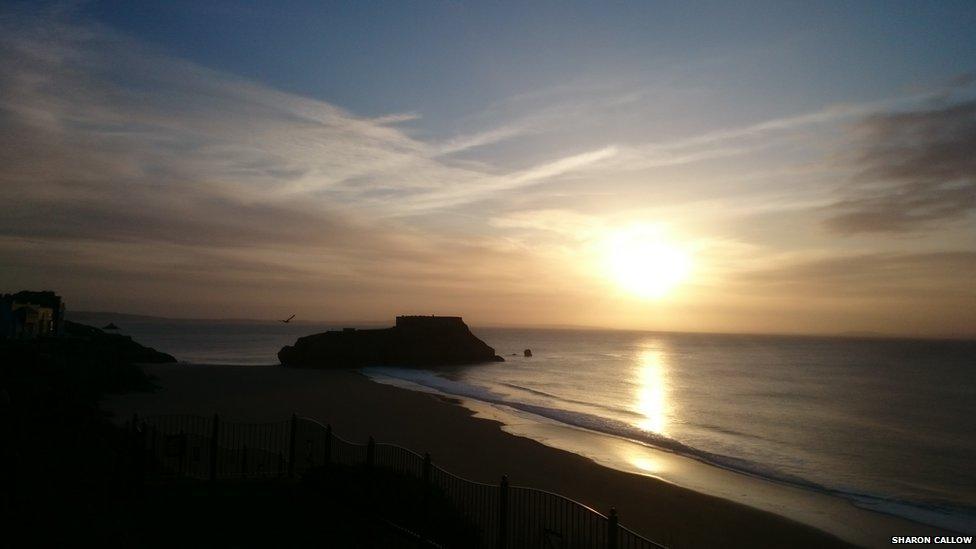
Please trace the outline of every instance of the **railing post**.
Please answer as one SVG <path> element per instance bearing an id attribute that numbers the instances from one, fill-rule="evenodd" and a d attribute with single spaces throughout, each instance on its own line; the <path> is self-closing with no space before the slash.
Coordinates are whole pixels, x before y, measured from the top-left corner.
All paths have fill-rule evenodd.
<path id="1" fill-rule="evenodd" d="M 145 423 L 137 424 L 134 434 L 133 473 L 133 494 L 141 495 L 145 479 L 146 451 L 146 433 L 147 427 Z"/>
<path id="2" fill-rule="evenodd" d="M 429 453 L 424 454 L 422 469 L 422 489 L 421 516 L 421 534 L 426 535 L 428 528 L 429 509 L 430 489 L 432 466 L 432 461 Z"/>
<path id="3" fill-rule="evenodd" d="M 215 413 L 213 417 L 211 438 L 210 443 L 210 451 L 209 476 L 211 482 L 216 481 L 217 475 L 217 460 L 218 446 L 219 424 L 219 416 Z"/>
<path id="4" fill-rule="evenodd" d="M 135 492 L 136 479 L 137 475 L 138 415 L 133 412 L 128 429 L 128 434 L 127 447 L 128 445 L 127 465 L 125 479 L 124 491 L 131 494 Z"/>
<path id="5" fill-rule="evenodd" d="M 293 413 L 291 417 L 289 446 L 288 467 L 288 474 L 289 478 L 293 478 L 294 474 L 295 452 L 296 431 L 297 421 L 297 416 Z"/>
<path id="6" fill-rule="evenodd" d="M 372 469 L 374 464 L 375 454 L 375 443 L 374 439 L 371 435 L 368 440 L 367 447 L 366 462 L 366 466 L 368 469 Z"/>
<path id="7" fill-rule="evenodd" d="M 367 500 L 372 506 L 376 501 L 376 488 L 377 480 L 374 476 L 375 450 L 375 440 L 371 435 L 368 439 L 366 451 L 366 461 L 365 465 L 366 471 Z"/>
<path id="8" fill-rule="evenodd" d="M 151 427 L 151 446 L 150 455 L 153 456 L 152 464 L 157 464 L 161 461 L 159 460 L 160 452 L 158 446 L 158 433 L 157 428 L 154 423 Z"/>
<path id="9" fill-rule="evenodd" d="M 247 478 L 247 448 L 246 444 L 242 446 L 241 476 L 243 478 Z"/>
<path id="10" fill-rule="evenodd" d="M 178 435 L 178 443 L 179 449 L 177 473 L 180 477 L 186 473 L 187 449 L 187 437 L 183 428 L 181 428 Z"/>
<path id="11" fill-rule="evenodd" d="M 615 508 L 611 508 L 608 518 L 607 545 L 607 549 L 618 549 L 618 544 L 619 522 L 617 512 Z"/>
<path id="12" fill-rule="evenodd" d="M 331 423 L 326 428 L 324 455 L 324 465 L 327 466 L 331 464 L 332 456 L 332 449 L 333 437 Z"/>
<path id="13" fill-rule="evenodd" d="M 508 477 L 503 475 L 499 487 L 498 542 L 499 549 L 504 549 L 507 547 L 508 535 L 508 506 L 509 486 Z"/>

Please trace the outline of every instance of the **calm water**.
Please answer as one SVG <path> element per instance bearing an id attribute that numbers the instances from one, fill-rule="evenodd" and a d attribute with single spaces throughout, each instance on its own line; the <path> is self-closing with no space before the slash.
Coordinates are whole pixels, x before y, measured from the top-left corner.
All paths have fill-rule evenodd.
<path id="1" fill-rule="evenodd" d="M 888 340 L 544 330 L 475 329 L 507 362 L 435 371 L 369 368 L 369 375 L 404 380 L 443 392 L 525 412 L 541 418 L 638 441 L 728 468 L 844 497 L 859 505 L 972 533 L 976 524 L 976 342 Z M 188 362 L 251 364 L 274 364 L 276 350 L 299 336 L 323 330 L 327 325 L 134 321 L 123 324 L 122 332 Z M 532 348 L 533 358 L 521 357 L 523 348 Z"/>

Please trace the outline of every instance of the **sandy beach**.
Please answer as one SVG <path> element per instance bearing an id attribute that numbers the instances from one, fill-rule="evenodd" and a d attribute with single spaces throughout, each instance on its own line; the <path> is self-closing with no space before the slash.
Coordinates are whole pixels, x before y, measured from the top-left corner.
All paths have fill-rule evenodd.
<path id="1" fill-rule="evenodd" d="M 284 419 L 294 413 L 331 423 L 339 436 L 361 442 L 369 436 L 430 454 L 438 465 L 472 480 L 495 483 L 506 473 L 514 485 L 530 486 L 559 493 L 604 512 L 616 506 L 621 518 L 621 523 L 650 538 L 675 547 L 845 547 L 849 543 L 820 530 L 780 516 L 720 498 L 709 496 L 647 476 L 632 474 L 605 467 L 578 455 L 504 432 L 497 422 L 475 417 L 471 411 L 439 397 L 374 382 L 356 372 L 287 369 L 275 366 L 214 366 L 181 364 L 146 366 L 161 387 L 156 393 L 134 393 L 111 397 L 103 405 L 118 415 L 175 413 L 209 415 L 215 413 L 230 421 L 267 421 Z M 892 535 L 935 534 L 934 529 L 872 512 L 878 522 L 868 526 L 869 533 L 856 540 L 860 545 L 887 546 Z"/>

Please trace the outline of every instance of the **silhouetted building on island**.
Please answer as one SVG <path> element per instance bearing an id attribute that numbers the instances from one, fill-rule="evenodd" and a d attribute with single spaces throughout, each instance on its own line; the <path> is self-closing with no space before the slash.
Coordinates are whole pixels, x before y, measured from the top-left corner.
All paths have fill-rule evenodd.
<path id="1" fill-rule="evenodd" d="M 64 334 L 64 326 L 65 304 L 61 297 L 52 291 L 21 291 L 16 293 L 0 295 L 0 338 L 25 339 L 46 336 L 58 336 Z"/>
<path id="2" fill-rule="evenodd" d="M 395 326 L 398 328 L 411 328 L 434 329 L 440 328 L 453 329 L 462 328 L 467 329 L 461 317 L 457 316 L 413 315 L 402 315 L 395 318 Z"/>

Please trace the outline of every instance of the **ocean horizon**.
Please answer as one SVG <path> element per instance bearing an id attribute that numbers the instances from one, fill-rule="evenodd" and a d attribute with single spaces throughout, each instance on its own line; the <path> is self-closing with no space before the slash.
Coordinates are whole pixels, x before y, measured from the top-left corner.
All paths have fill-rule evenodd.
<path id="1" fill-rule="evenodd" d="M 917 334 L 884 332 L 865 330 L 845 330 L 833 332 L 714 331 L 661 330 L 569 324 L 530 324 L 485 322 L 468 325 L 473 329 L 575 330 L 601 332 L 629 332 L 647 334 L 681 334 L 694 335 L 791 337 L 812 338 L 885 339 L 976 341 L 976 333 Z M 264 326 L 279 326 L 280 319 L 273 320 L 244 317 L 186 317 L 80 310 L 66 313 L 69 320 L 99 324 L 117 321 L 134 321 L 137 325 L 145 322 L 160 323 L 171 322 L 205 324 L 248 324 Z M 393 326 L 393 317 L 387 320 L 363 319 L 315 319 L 311 320 L 295 319 L 284 324 L 283 328 L 301 328 L 316 327 L 326 329 L 338 329 L 344 327 L 365 328 L 379 328 Z"/>
<path id="2" fill-rule="evenodd" d="M 596 433 L 676 454 L 719 468 L 809 491 L 842 498 L 857 506 L 956 531 L 971 531 L 976 524 L 976 476 L 969 464 L 976 451 L 976 426 L 971 418 L 976 417 L 971 395 L 976 393 L 976 374 L 970 360 L 976 353 L 976 341 L 808 336 L 677 333 L 573 329 L 474 328 L 476 334 L 494 348 L 507 362 L 435 369 L 372 367 L 361 370 L 375 381 L 454 397 L 475 410 L 491 407 L 503 412 L 493 417 L 517 433 L 631 472 L 647 474 L 680 484 L 682 479 L 650 467 L 635 456 L 602 455 L 600 448 L 587 447 L 578 433 Z M 275 365 L 277 349 L 301 336 L 345 326 L 349 323 L 217 322 L 128 317 L 119 331 L 189 364 Z M 76 314 L 74 320 L 93 323 L 106 319 L 100 315 Z M 552 422 L 571 429 L 546 430 L 534 428 Z M 536 426 L 519 431 L 516 422 Z M 532 357 L 522 356 L 525 348 L 533 350 Z"/>

